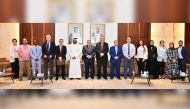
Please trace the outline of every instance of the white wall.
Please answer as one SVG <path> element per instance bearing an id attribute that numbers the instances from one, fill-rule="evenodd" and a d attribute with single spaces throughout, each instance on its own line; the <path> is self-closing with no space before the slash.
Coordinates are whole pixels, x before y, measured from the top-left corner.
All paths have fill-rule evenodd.
<path id="1" fill-rule="evenodd" d="M 26 7 L 25 12 L 26 18 L 26 22 L 34 22 L 32 23 L 39 22 L 46 22 L 48 21 L 47 14 L 47 7 L 48 9 L 47 4 L 48 6 L 47 2 L 48 3 L 47 1 L 49 0 L 26 0 Z"/>
<path id="2" fill-rule="evenodd" d="M 130 23 L 135 22 L 135 7 L 136 9 L 135 4 L 135 0 L 115 0 L 116 10 L 116 17 L 115 15 L 117 22 L 121 23 L 126 22 Z"/>
<path id="3" fill-rule="evenodd" d="M 19 44 L 19 23 L 0 23 L 0 58 L 3 57 L 9 58 L 9 47 L 12 43 L 11 42 L 13 38 L 16 38 L 18 41 Z"/>
<path id="4" fill-rule="evenodd" d="M 51 18 L 49 14 L 50 14 L 48 9 L 49 9 L 48 3 L 52 0 L 26 0 L 26 12 L 25 10 L 26 18 L 26 22 L 48 22 L 50 19 Z M 135 0 L 113 0 L 114 4 L 113 8 L 115 12 L 115 13 L 114 17 L 113 15 L 114 21 L 119 22 L 134 22 L 135 20 L 135 14 L 134 16 L 135 10 Z M 87 18 L 85 4 L 90 0 L 72 0 L 74 1 L 74 5 L 73 5 L 75 9 L 74 11 L 76 15 L 76 16 L 73 20 L 76 22 L 85 22 L 86 18 Z M 59 23 L 63 23 L 65 22 L 61 22 Z M 71 20 L 70 20 L 71 22 L 73 21 Z"/>

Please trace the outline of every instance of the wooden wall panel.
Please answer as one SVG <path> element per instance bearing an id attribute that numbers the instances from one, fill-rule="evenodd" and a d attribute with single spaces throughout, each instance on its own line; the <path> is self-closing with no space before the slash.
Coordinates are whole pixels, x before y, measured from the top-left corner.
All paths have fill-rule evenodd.
<path id="1" fill-rule="evenodd" d="M 25 9 L 25 4 L 26 0 L 0 0 L 0 21 L 1 23 L 14 22 L 24 22 L 25 12 L 24 13 Z"/>
<path id="2" fill-rule="evenodd" d="M 29 42 L 29 44 L 33 44 L 33 40 L 37 40 L 40 45 L 44 42 L 45 42 L 45 35 L 47 34 L 51 34 L 52 38 L 52 41 L 55 41 L 55 24 L 53 23 L 21 23 L 20 26 L 20 43 L 22 43 L 22 39 L 25 38 L 27 38 Z"/>
<path id="3" fill-rule="evenodd" d="M 148 42 L 150 39 L 150 24 L 148 23 L 119 23 L 118 26 L 118 39 L 119 45 L 124 45 L 122 44 L 126 43 L 126 41 L 127 37 L 131 37 L 132 39 L 132 43 L 136 45 L 137 45 L 138 41 L 141 39 L 143 40 L 145 44 L 148 44 Z"/>
<path id="4" fill-rule="evenodd" d="M 188 64 L 190 64 L 190 23 L 186 23 L 185 26 L 185 47 L 188 48 Z"/>
<path id="5" fill-rule="evenodd" d="M 22 44 L 23 40 L 22 42 L 23 38 L 27 38 L 30 44 L 31 40 L 31 37 L 30 39 L 31 35 L 31 24 L 27 23 L 22 23 L 24 24 L 20 24 L 20 33 L 19 31 L 20 35 L 20 44 Z"/>
<path id="6" fill-rule="evenodd" d="M 190 7 L 189 2 L 189 0 L 135 0 L 135 12 L 134 12 L 136 20 L 134 21 L 139 22 L 148 22 L 169 23 L 174 23 L 188 22 L 190 18 L 190 15 L 187 14 L 190 12 L 189 7 Z"/>

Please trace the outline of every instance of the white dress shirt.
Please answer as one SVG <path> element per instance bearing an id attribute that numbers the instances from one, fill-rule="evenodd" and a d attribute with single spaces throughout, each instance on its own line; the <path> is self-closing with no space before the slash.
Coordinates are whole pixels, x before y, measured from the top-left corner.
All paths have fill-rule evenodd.
<path id="1" fill-rule="evenodd" d="M 125 44 L 124 44 L 122 48 L 123 52 L 123 55 L 126 57 L 131 56 L 129 57 L 134 57 L 136 52 L 136 49 L 134 45 L 135 44 L 127 43 Z M 130 53 L 128 53 L 128 46 L 130 46 Z M 128 56 L 128 54 L 129 54 L 129 55 Z"/>
<path id="2" fill-rule="evenodd" d="M 115 46 L 115 51 L 117 56 L 118 49 L 118 46 Z"/>
<path id="3" fill-rule="evenodd" d="M 148 59 L 148 50 L 146 45 L 145 44 L 143 48 L 143 46 L 139 46 L 137 49 L 137 56 L 135 57 L 139 58 Z"/>
<path id="4" fill-rule="evenodd" d="M 10 46 L 9 52 L 10 58 L 10 62 L 14 62 L 15 60 L 15 58 L 19 58 L 18 51 L 18 46 L 17 46 L 11 45 L 13 46 Z"/>
<path id="5" fill-rule="evenodd" d="M 182 49 L 182 47 L 179 47 L 178 50 L 179 58 L 182 59 L 183 59 L 183 57 L 181 53 Z"/>

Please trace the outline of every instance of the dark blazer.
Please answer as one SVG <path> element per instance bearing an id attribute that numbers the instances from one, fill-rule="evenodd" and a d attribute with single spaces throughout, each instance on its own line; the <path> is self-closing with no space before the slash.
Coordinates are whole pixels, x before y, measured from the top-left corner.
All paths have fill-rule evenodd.
<path id="1" fill-rule="evenodd" d="M 57 58 L 61 57 L 63 57 L 61 58 L 66 60 L 67 49 L 66 46 L 63 45 L 62 48 L 62 54 L 60 54 L 60 46 L 59 45 L 55 47 L 55 51 L 56 59 L 59 59 Z"/>
<path id="2" fill-rule="evenodd" d="M 96 44 L 96 56 L 97 60 L 102 60 L 100 59 L 107 60 L 108 60 L 108 56 L 109 48 L 108 43 L 104 42 L 103 47 L 103 51 L 101 48 L 101 43 L 100 42 Z M 104 56 L 102 57 L 100 57 L 100 53 L 104 53 Z"/>
<path id="3" fill-rule="evenodd" d="M 111 46 L 113 47 L 110 47 L 110 49 L 109 53 L 111 57 L 110 58 L 111 63 L 113 61 L 117 61 L 121 62 L 122 56 L 123 56 L 122 47 L 120 47 L 118 46 L 117 54 L 116 55 L 115 46 Z M 120 57 L 116 60 L 113 58 L 116 56 Z"/>
<path id="4" fill-rule="evenodd" d="M 188 52 L 187 48 L 183 47 L 182 48 L 181 53 L 184 61 L 185 60 L 187 63 L 188 59 Z M 178 47 L 178 49 L 179 49 L 179 48 Z"/>
<path id="5" fill-rule="evenodd" d="M 157 60 L 157 47 L 155 46 L 148 46 L 148 60 Z"/>
<path id="6" fill-rule="evenodd" d="M 53 59 L 54 59 L 55 55 L 55 43 L 51 41 L 50 44 L 50 48 L 48 53 L 48 49 L 46 48 L 47 44 L 47 42 L 43 43 L 42 48 L 42 52 L 44 58 L 44 54 L 45 55 L 49 57 L 51 54 Z"/>
<path id="7" fill-rule="evenodd" d="M 94 59 L 96 54 L 96 50 L 94 46 L 91 46 L 90 50 L 88 47 L 88 45 L 84 45 L 86 46 L 83 46 L 83 50 L 82 51 L 83 54 L 82 59 L 85 60 L 83 61 L 88 60 L 87 55 L 91 55 L 92 57 L 92 59 Z"/>

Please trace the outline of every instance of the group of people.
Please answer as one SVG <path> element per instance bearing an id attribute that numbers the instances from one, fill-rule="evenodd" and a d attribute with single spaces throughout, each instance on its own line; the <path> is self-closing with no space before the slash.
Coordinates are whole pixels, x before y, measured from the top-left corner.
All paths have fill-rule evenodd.
<path id="1" fill-rule="evenodd" d="M 165 78 L 167 72 L 168 77 L 172 79 L 179 78 L 183 80 L 186 78 L 180 78 L 179 75 L 180 72 L 186 72 L 186 65 L 188 57 L 187 53 L 187 49 L 183 45 L 183 41 L 179 40 L 179 47 L 175 48 L 173 42 L 169 43 L 169 49 L 166 48 L 163 40 L 160 41 L 160 46 L 158 47 L 154 46 L 154 42 L 155 41 L 151 40 L 149 46 L 145 45 L 142 40 L 139 41 L 137 47 L 131 43 L 131 38 L 127 37 L 126 43 L 122 47 L 118 45 L 118 41 L 114 39 L 114 46 L 110 47 L 105 41 L 104 35 L 100 37 L 100 41 L 94 46 L 91 42 L 91 40 L 87 40 L 87 45 L 82 46 L 77 43 L 77 38 L 73 38 L 73 43 L 66 47 L 64 44 L 64 40 L 62 39 L 59 40 L 59 45 L 56 46 L 54 42 L 51 39 L 51 35 L 47 34 L 46 37 L 46 42 L 44 42 L 42 46 L 38 45 L 36 40 L 33 41 L 33 46 L 30 46 L 26 38 L 23 39 L 23 44 L 18 47 L 17 44 L 17 40 L 15 39 L 12 40 L 13 45 L 10 48 L 10 57 L 12 68 L 12 72 L 16 74 L 14 74 L 14 78 L 18 78 L 21 82 L 23 78 L 23 72 L 26 72 L 28 75 L 28 79 L 35 79 L 36 76 L 40 79 L 44 78 L 46 81 L 49 77 L 51 81 L 54 75 L 53 74 L 53 66 L 54 60 L 56 63 L 56 80 L 58 80 L 60 68 L 62 69 L 62 79 L 66 80 L 65 75 L 65 64 L 66 60 L 69 60 L 69 79 L 82 79 L 81 64 L 81 58 L 84 62 L 85 70 L 85 79 L 89 78 L 94 79 L 95 73 L 95 60 L 97 63 L 97 78 L 101 79 L 102 76 L 107 81 L 107 75 L 108 53 L 110 56 L 110 79 L 112 79 L 116 76 L 120 81 L 121 77 L 120 68 L 122 60 L 124 61 L 124 67 L 123 74 L 125 79 L 134 77 L 134 60 L 136 60 L 138 65 L 138 74 L 140 75 L 147 71 L 152 78 L 156 79 L 160 77 Z M 42 57 L 44 61 L 44 76 L 42 76 Z M 31 69 L 31 63 L 32 65 L 32 72 Z M 103 73 L 101 72 L 103 68 Z M 165 72 L 165 68 L 167 69 Z M 68 55 L 69 57 L 65 56 Z"/>
<path id="2" fill-rule="evenodd" d="M 186 70 L 186 66 L 188 58 L 188 53 L 187 49 L 183 46 L 183 42 L 182 40 L 178 41 L 179 47 L 175 49 L 174 42 L 170 42 L 169 44 L 169 48 L 167 48 L 165 47 L 165 43 L 162 39 L 159 43 L 159 47 L 154 46 L 154 41 L 152 40 L 151 39 L 150 44 L 148 47 L 145 45 L 144 45 L 142 40 L 138 41 L 137 51 L 136 60 L 137 58 L 138 68 L 139 74 L 141 74 L 145 71 L 149 71 L 148 72 L 150 76 L 151 74 L 152 78 L 156 79 L 160 77 L 163 79 L 164 79 L 167 77 L 171 79 L 182 79 L 184 82 L 185 78 L 186 77 L 180 77 L 180 72 L 187 73 Z"/>

